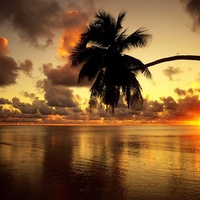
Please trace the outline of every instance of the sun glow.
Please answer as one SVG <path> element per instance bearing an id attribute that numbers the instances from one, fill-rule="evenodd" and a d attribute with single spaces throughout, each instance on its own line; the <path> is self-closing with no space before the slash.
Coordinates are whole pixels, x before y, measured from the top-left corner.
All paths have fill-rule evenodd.
<path id="1" fill-rule="evenodd" d="M 195 119 L 189 122 L 190 125 L 193 125 L 200 126 L 200 118 L 196 118 L 198 119 Z"/>

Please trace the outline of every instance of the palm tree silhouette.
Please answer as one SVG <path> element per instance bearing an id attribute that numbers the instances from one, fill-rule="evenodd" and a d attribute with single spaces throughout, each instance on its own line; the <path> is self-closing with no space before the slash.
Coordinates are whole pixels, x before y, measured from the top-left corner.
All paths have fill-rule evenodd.
<path id="1" fill-rule="evenodd" d="M 151 75 L 149 71 L 140 60 L 125 54 L 123 54 L 125 50 L 129 50 L 133 47 L 144 47 L 152 35 L 147 34 L 145 29 L 141 28 L 130 35 L 126 37 L 126 30 L 122 31 L 122 27 L 121 25 L 126 13 L 124 12 L 119 13 L 117 20 L 116 20 L 109 14 L 101 10 L 96 13 L 94 21 L 89 24 L 89 25 L 81 35 L 80 40 L 76 45 L 71 54 L 70 58 L 72 62 L 72 66 L 77 66 L 82 63 L 82 68 L 79 73 L 78 82 L 87 77 L 89 81 L 94 82 L 90 90 L 91 94 L 89 102 L 90 108 L 96 108 L 98 99 L 105 104 L 107 109 L 111 109 L 114 113 L 114 109 L 117 105 L 121 93 L 125 97 L 128 107 L 133 105 L 134 101 L 142 101 L 141 86 L 135 76 L 140 72 L 150 79 Z"/>
<path id="2" fill-rule="evenodd" d="M 174 56 L 160 59 L 150 63 L 144 64 L 139 60 L 131 56 L 124 53 L 126 51 L 138 47 L 145 47 L 151 38 L 151 35 L 147 33 L 147 29 L 140 28 L 133 33 L 127 36 L 126 34 L 126 30 L 122 30 L 122 22 L 126 14 L 125 12 L 120 12 L 116 20 L 113 16 L 107 13 L 103 10 L 101 10 L 96 13 L 94 21 L 89 24 L 81 35 L 79 41 L 74 48 L 70 56 L 72 67 L 83 65 L 79 73 L 78 83 L 85 78 L 94 83 L 93 84 L 90 90 L 91 93 L 89 103 L 91 109 L 97 107 L 98 99 L 102 103 L 106 105 L 107 110 L 110 108 L 113 114 L 114 108 L 117 107 L 120 96 L 124 97 L 129 108 L 132 107 L 136 101 L 140 101 L 142 104 L 143 98 L 141 92 L 142 89 L 136 77 L 139 73 L 143 73 L 146 78 L 151 78 L 151 74 L 148 67 L 161 63 L 181 59 L 196 60 L 200 60 L 200 56 L 182 55 Z"/>

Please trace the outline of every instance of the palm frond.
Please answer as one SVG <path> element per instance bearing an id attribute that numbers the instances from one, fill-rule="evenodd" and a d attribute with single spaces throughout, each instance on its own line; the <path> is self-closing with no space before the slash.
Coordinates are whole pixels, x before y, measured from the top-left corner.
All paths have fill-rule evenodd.
<path id="1" fill-rule="evenodd" d="M 117 23 L 114 17 L 111 15 L 100 9 L 96 15 L 96 19 L 93 24 L 98 30 L 98 36 L 99 36 L 98 40 L 99 44 L 101 44 L 108 48 L 108 47 L 114 43 L 116 38 L 118 34 L 118 29 L 116 29 Z"/>
<path id="2" fill-rule="evenodd" d="M 92 96 L 93 97 L 90 97 L 89 103 L 90 111 L 91 113 L 93 108 L 94 109 L 97 107 L 98 101 L 96 97 Z"/>
<path id="3" fill-rule="evenodd" d="M 126 102 L 128 106 L 129 107 L 133 107 L 134 103 L 139 101 L 140 102 L 142 103 L 143 101 L 142 92 L 141 94 L 142 89 L 137 79 L 136 78 L 135 74 L 132 73 L 129 80 L 129 84 L 122 86 L 122 95 L 125 96 Z"/>
<path id="4" fill-rule="evenodd" d="M 124 86 L 126 85 L 122 86 L 122 96 L 125 96 L 125 98 L 128 108 L 130 107 L 130 96 L 131 98 L 130 86 Z"/>
<path id="5" fill-rule="evenodd" d="M 83 27 L 83 31 L 81 35 L 80 36 L 80 41 L 82 45 L 86 47 L 87 43 L 90 41 L 91 35 L 92 33 L 93 35 L 93 31 L 90 29 L 92 29 L 92 25 L 90 23 L 89 26 L 85 26 Z"/>
<path id="6" fill-rule="evenodd" d="M 88 52 L 88 49 L 83 46 L 82 43 L 77 43 L 75 47 L 73 49 L 71 53 L 69 58 L 71 62 L 71 66 L 74 67 L 81 63 L 87 58 L 84 57 L 83 59 L 83 56 L 79 56 L 81 52 L 83 53 Z"/>
<path id="7" fill-rule="evenodd" d="M 97 57 L 101 56 L 102 57 L 105 53 L 105 49 L 100 48 L 95 46 L 91 46 L 91 47 L 84 48 L 82 49 L 78 47 L 74 49 L 74 50 L 71 54 L 70 58 L 72 65 L 72 67 L 77 66 L 82 63 L 84 63 L 88 61 L 91 57 Z"/>
<path id="8" fill-rule="evenodd" d="M 93 81 L 94 80 L 101 69 L 103 65 L 103 62 L 102 55 L 95 55 L 97 56 L 92 56 L 87 59 L 87 62 L 84 63 L 79 73 L 78 83 L 83 79 L 86 77 L 87 77 L 89 82 Z"/>
<path id="9" fill-rule="evenodd" d="M 143 101 L 142 92 L 141 94 L 142 89 L 141 85 L 139 83 L 134 74 L 132 74 L 132 81 L 131 88 L 130 88 L 132 92 L 130 104 L 131 104 L 131 107 L 133 107 L 134 103 L 139 101 L 140 102 L 142 103 Z"/>
<path id="10" fill-rule="evenodd" d="M 152 79 L 152 77 L 151 73 L 148 69 L 142 62 L 142 61 L 131 56 L 125 54 L 122 58 L 123 58 L 123 63 L 126 63 L 127 66 L 132 72 L 133 73 L 136 75 L 140 72 L 144 74 L 143 75 L 147 78 Z"/>
<path id="11" fill-rule="evenodd" d="M 101 70 L 97 76 L 97 77 L 90 90 L 91 93 L 89 102 L 90 110 L 95 109 L 97 107 L 98 99 L 101 99 L 103 95 L 104 92 L 103 91 L 105 87 L 104 86 L 104 81 L 103 83 L 104 75 L 104 70 Z"/>
<path id="12" fill-rule="evenodd" d="M 136 75 L 144 71 L 145 70 L 145 66 L 144 65 L 140 60 L 133 57 L 125 54 L 125 55 L 122 56 L 123 61 L 121 62 L 125 63 L 126 67 L 133 73 Z"/>
<path id="13" fill-rule="evenodd" d="M 107 13 L 103 10 L 99 10 L 96 14 L 95 18 L 97 19 L 94 22 L 95 25 L 101 25 L 102 27 L 102 24 L 105 29 L 113 27 L 115 27 L 116 23 L 116 21 L 114 17 L 108 13 Z"/>
<path id="14" fill-rule="evenodd" d="M 126 13 L 127 12 L 120 12 L 117 19 L 116 26 L 117 30 L 121 30 L 119 29 L 123 28 L 122 25 L 121 25 L 123 20 L 124 20 Z"/>
<path id="15" fill-rule="evenodd" d="M 152 79 L 152 75 L 148 68 L 144 68 L 144 70 L 142 72 L 146 78 L 151 79 Z"/>
<path id="16" fill-rule="evenodd" d="M 109 86 L 107 85 L 105 89 L 105 93 L 103 97 L 103 102 L 107 107 L 107 111 L 110 106 L 112 113 L 114 113 L 114 108 L 116 108 L 117 107 L 120 95 L 120 87 L 114 86 Z"/>
<path id="17" fill-rule="evenodd" d="M 147 29 L 141 28 L 137 30 L 129 36 L 122 42 L 121 47 L 122 51 L 127 50 L 129 50 L 134 47 L 142 47 L 146 46 L 148 42 L 151 38 L 151 35 L 146 33 L 148 31 L 146 30 Z"/>
<path id="18" fill-rule="evenodd" d="M 125 54 L 122 56 L 122 58 L 124 63 L 126 63 L 127 67 L 128 65 L 130 70 L 134 70 L 139 69 L 137 70 L 142 70 L 146 67 L 145 66 L 142 62 L 142 61 L 129 55 Z"/>
<path id="19" fill-rule="evenodd" d="M 102 70 L 98 73 L 97 77 L 90 90 L 91 94 L 91 97 L 101 98 L 103 94 L 103 89 L 105 85 L 104 80 L 104 76 L 105 72 L 106 71 Z"/>
<path id="20" fill-rule="evenodd" d="M 100 25 L 97 25 L 97 24 L 93 22 L 94 23 L 90 23 L 85 32 L 81 35 L 81 39 L 84 43 L 89 44 L 87 43 L 91 43 L 100 47 L 105 47 L 105 46 L 104 42 L 101 41 L 104 41 L 104 33 Z"/>
<path id="21" fill-rule="evenodd" d="M 127 37 L 125 33 L 126 33 L 127 29 L 126 29 L 118 35 L 115 42 L 117 44 L 115 44 L 119 51 L 120 52 L 122 52 L 122 48 L 121 50 L 120 47 L 122 43 L 125 39 Z"/>

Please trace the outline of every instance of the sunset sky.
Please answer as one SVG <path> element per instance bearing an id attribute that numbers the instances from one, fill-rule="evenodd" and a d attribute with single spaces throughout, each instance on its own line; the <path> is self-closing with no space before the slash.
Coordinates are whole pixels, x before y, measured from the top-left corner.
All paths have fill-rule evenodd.
<path id="1" fill-rule="evenodd" d="M 103 0 L 28 0 L 0 0 L 0 85 L 1 89 L 0 104 L 0 124 L 8 123 L 19 124 L 25 123 L 32 124 L 116 124 L 124 125 L 145 124 L 200 124 L 200 61 L 174 61 L 153 66 L 149 68 L 153 76 L 152 80 L 147 79 L 141 75 L 137 76 L 143 89 L 144 102 L 142 108 L 139 104 L 130 110 L 121 100 L 114 114 L 108 113 L 101 107 L 90 113 L 88 107 L 90 84 L 77 85 L 77 80 L 79 68 L 71 68 L 68 57 L 71 49 L 77 41 L 83 27 L 93 20 L 94 14 L 97 10 L 102 9 L 116 17 L 120 11 L 126 11 L 126 16 L 122 25 L 124 29 L 128 28 L 129 35 L 140 27 L 145 27 L 152 36 L 152 39 L 146 48 L 138 49 L 132 49 L 128 54 L 139 59 L 145 64 L 164 57 L 179 55 L 200 55 L 200 0 L 194 0 L 114 0 L 107 1 Z"/>

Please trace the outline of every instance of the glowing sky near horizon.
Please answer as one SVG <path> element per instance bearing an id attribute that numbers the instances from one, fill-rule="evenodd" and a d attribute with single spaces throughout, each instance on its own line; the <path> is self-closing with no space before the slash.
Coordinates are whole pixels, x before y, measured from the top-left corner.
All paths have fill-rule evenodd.
<path id="1" fill-rule="evenodd" d="M 128 109 L 124 103 L 120 102 L 114 116 L 99 108 L 92 113 L 88 112 L 89 87 L 87 83 L 77 85 L 78 68 L 70 68 L 68 54 L 81 32 L 82 27 L 92 20 L 96 11 L 102 9 L 116 17 L 120 11 L 126 11 L 127 13 L 122 25 L 124 29 L 128 28 L 129 35 L 140 27 L 146 27 L 153 38 L 146 48 L 138 49 L 132 49 L 128 54 L 137 58 L 146 63 L 165 57 L 181 54 L 200 55 L 200 2 L 196 0 L 126 0 L 122 1 L 88 0 L 65 1 L 47 0 L 42 1 L 36 0 L 20 0 L 12 1 L 0 0 L 0 85 L 1 89 L 0 104 L 0 123 L 77 123 L 110 123 L 128 124 L 141 123 L 188 123 L 199 119 L 200 107 L 199 91 L 200 75 L 200 61 L 177 61 L 160 64 L 149 68 L 153 76 L 153 80 L 149 80 L 140 75 L 138 79 L 143 89 L 144 106 L 137 105 L 132 109 Z"/>

